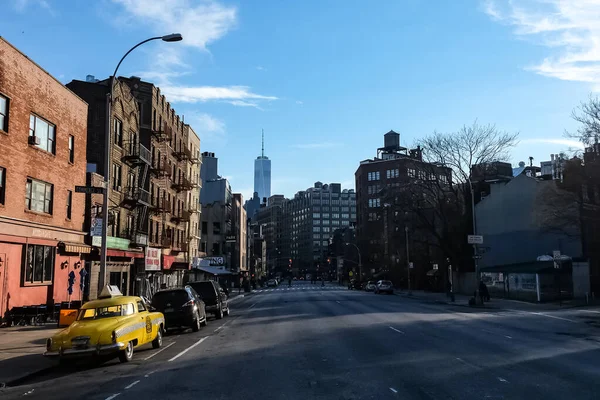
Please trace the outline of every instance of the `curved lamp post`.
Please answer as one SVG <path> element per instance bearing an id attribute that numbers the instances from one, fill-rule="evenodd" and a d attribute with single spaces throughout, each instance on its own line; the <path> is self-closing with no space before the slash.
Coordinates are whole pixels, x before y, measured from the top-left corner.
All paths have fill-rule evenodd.
<path id="1" fill-rule="evenodd" d="M 181 34 L 177 33 L 162 36 L 152 37 L 137 44 L 127 51 L 118 63 L 113 73 L 109 78 L 109 90 L 106 101 L 106 108 L 104 162 L 105 167 L 104 176 L 104 184 L 105 184 L 102 209 L 102 234 L 101 257 L 99 279 L 99 288 L 101 292 L 104 288 L 106 283 L 107 242 L 108 214 L 108 194 L 111 168 L 110 161 L 110 153 L 111 107 L 112 103 L 114 82 L 118 69 L 125 58 L 134 50 L 138 47 L 150 41 L 157 40 L 161 40 L 167 42 L 177 42 L 183 39 Z"/>

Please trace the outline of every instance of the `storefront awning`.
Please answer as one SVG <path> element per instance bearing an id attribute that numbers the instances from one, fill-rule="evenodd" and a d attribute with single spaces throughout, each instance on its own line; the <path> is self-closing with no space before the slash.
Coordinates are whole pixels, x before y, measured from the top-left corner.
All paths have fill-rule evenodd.
<path id="1" fill-rule="evenodd" d="M 212 275 L 220 276 L 223 275 L 232 275 L 233 273 L 227 270 L 221 268 L 205 266 L 203 266 L 196 268 L 196 269 Z"/>
<path id="2" fill-rule="evenodd" d="M 82 243 L 62 242 L 58 242 L 57 246 L 60 252 L 65 253 L 71 253 L 78 254 L 80 253 L 85 254 L 89 254 L 91 251 L 91 246 Z"/>
<path id="3" fill-rule="evenodd" d="M 191 269 L 188 262 L 173 262 L 171 265 L 170 269 L 185 270 Z"/>
<path id="4" fill-rule="evenodd" d="M 127 251 L 111 249 L 108 249 L 106 254 L 110 257 L 114 257 L 135 258 L 144 258 L 145 256 L 146 255 L 142 252 Z"/>

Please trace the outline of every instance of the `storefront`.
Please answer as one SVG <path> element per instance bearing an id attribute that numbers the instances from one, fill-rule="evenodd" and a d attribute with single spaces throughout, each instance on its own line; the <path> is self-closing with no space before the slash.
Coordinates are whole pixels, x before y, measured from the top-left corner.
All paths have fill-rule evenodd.
<path id="1" fill-rule="evenodd" d="M 0 317 L 13 307 L 36 305 L 52 305 L 63 301 L 80 300 L 84 296 L 79 284 L 80 272 L 84 267 L 83 255 L 88 254 L 91 248 L 83 243 L 83 235 L 62 230 L 42 229 L 13 225 L 10 231 L 31 235 L 27 236 L 0 235 Z M 72 271 L 77 280 L 72 289 L 72 295 L 68 293 L 69 275 Z"/>

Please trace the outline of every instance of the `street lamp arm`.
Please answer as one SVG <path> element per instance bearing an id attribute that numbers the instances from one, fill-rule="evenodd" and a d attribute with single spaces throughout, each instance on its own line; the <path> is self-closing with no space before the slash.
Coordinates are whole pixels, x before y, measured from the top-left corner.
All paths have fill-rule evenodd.
<path id="1" fill-rule="evenodd" d="M 112 85 L 113 81 L 116 77 L 117 72 L 121 64 L 128 55 L 134 50 L 138 47 L 150 41 L 161 39 L 162 39 L 162 36 L 159 36 L 155 37 L 149 38 L 137 44 L 127 51 L 118 63 L 111 77 L 110 76 L 111 92 L 112 90 Z"/>

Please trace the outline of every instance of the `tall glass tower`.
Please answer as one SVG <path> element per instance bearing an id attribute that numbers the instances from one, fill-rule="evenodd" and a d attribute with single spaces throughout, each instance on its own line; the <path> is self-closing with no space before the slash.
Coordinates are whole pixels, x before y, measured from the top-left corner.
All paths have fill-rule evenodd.
<path id="1" fill-rule="evenodd" d="M 271 196 L 271 161 L 265 156 L 264 151 L 264 129 L 262 135 L 262 149 L 261 156 L 257 157 L 254 164 L 254 192 L 258 193 L 259 198 L 261 203 L 263 202 Z"/>

